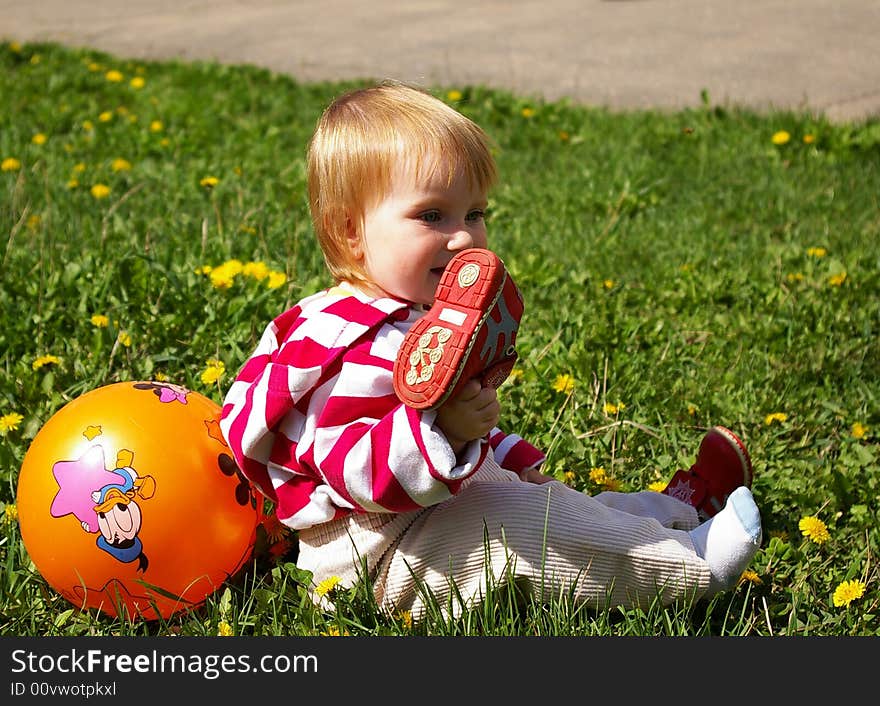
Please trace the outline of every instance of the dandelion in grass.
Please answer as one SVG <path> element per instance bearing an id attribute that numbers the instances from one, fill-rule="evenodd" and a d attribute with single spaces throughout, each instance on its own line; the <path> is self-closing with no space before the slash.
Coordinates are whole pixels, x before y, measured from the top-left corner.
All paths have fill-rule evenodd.
<path id="1" fill-rule="evenodd" d="M 107 197 L 111 192 L 110 186 L 100 183 L 99 183 L 92 186 L 90 190 L 91 195 L 96 199 L 102 199 Z"/>
<path id="2" fill-rule="evenodd" d="M 214 187 L 219 183 L 219 179 L 214 176 L 205 176 L 199 182 L 201 186 L 210 189 Z"/>
<path id="3" fill-rule="evenodd" d="M 786 276 L 786 281 L 790 283 L 795 283 L 803 281 L 804 277 L 803 273 L 788 273 Z"/>
<path id="4" fill-rule="evenodd" d="M 36 145 L 42 145 L 47 142 L 48 138 L 45 133 L 37 133 L 31 137 L 31 142 Z"/>
<path id="5" fill-rule="evenodd" d="M 159 120 L 152 120 L 149 126 L 149 130 L 154 133 L 162 132 L 164 128 L 163 122 Z"/>
<path id="6" fill-rule="evenodd" d="M 229 623 L 225 621 L 221 621 L 218 625 L 217 635 L 221 637 L 226 637 L 234 635 L 234 631 L 232 627 Z"/>
<path id="7" fill-rule="evenodd" d="M 257 280 L 261 281 L 269 276 L 270 271 L 267 265 L 263 262 L 247 262 L 242 269 L 242 274 Z"/>
<path id="8" fill-rule="evenodd" d="M 523 117 L 529 119 L 535 116 L 536 112 L 534 108 L 528 107 L 522 108 L 521 114 Z"/>
<path id="9" fill-rule="evenodd" d="M 57 365 L 61 362 L 59 357 L 51 354 L 47 354 L 37 357 L 32 363 L 32 369 L 36 371 L 47 365 Z"/>
<path id="10" fill-rule="evenodd" d="M 860 440 L 864 438 L 868 432 L 868 428 L 863 424 L 859 422 L 854 422 L 851 427 L 851 433 L 854 438 Z"/>
<path id="11" fill-rule="evenodd" d="M 38 214 L 33 214 L 28 217 L 26 224 L 27 229 L 32 231 L 38 228 L 42 221 L 42 217 Z"/>
<path id="12" fill-rule="evenodd" d="M 16 505 L 11 503 L 5 505 L 4 510 L 3 517 L 5 524 L 14 524 L 18 519 L 18 511 Z"/>
<path id="13" fill-rule="evenodd" d="M 604 410 L 606 414 L 611 415 L 615 415 L 622 411 L 627 406 L 622 402 L 618 401 L 615 405 L 615 403 L 606 402 L 604 406 Z"/>
<path id="14" fill-rule="evenodd" d="M 162 372 L 158 372 L 153 375 L 153 380 L 159 382 L 169 382 L 169 376 Z"/>
<path id="15" fill-rule="evenodd" d="M 830 276 L 828 279 L 829 286 L 839 287 L 843 285 L 847 278 L 847 274 L 845 272 L 841 272 Z"/>
<path id="16" fill-rule="evenodd" d="M 100 72 L 103 68 L 99 63 L 95 62 L 91 62 L 87 65 L 87 69 L 91 72 L 95 73 Z"/>
<path id="17" fill-rule="evenodd" d="M 522 379 L 524 374 L 522 368 L 514 367 L 510 372 L 508 378 L 508 384 L 514 384 L 518 382 Z"/>
<path id="18" fill-rule="evenodd" d="M 340 585 L 341 581 L 340 577 L 334 575 L 319 582 L 316 586 L 314 592 L 317 597 L 321 598 L 328 595 L 336 589 Z"/>
<path id="19" fill-rule="evenodd" d="M 125 331 L 120 331 L 117 338 L 119 344 L 125 347 L 131 347 L 132 343 L 132 339 L 129 333 Z"/>
<path id="20" fill-rule="evenodd" d="M 114 115 L 112 111 L 104 111 L 99 114 L 98 118 L 99 122 L 103 122 L 104 123 L 109 122 L 113 119 Z"/>
<path id="21" fill-rule="evenodd" d="M 66 185 L 68 189 L 72 190 L 78 188 L 80 184 L 79 180 L 75 178 L 72 178 L 67 181 Z"/>
<path id="22" fill-rule="evenodd" d="M 112 171 L 116 172 L 127 171 L 131 170 L 132 166 L 130 162 L 123 158 L 117 158 L 112 161 L 111 166 Z"/>
<path id="23" fill-rule="evenodd" d="M 771 140 L 773 144 L 779 146 L 787 144 L 790 140 L 791 136 L 789 132 L 784 130 L 781 130 L 776 132 L 772 135 Z"/>
<path id="24" fill-rule="evenodd" d="M 820 519 L 814 516 L 804 516 L 799 522 L 799 529 L 804 537 L 817 544 L 822 544 L 830 539 L 830 534 L 825 523 Z"/>
<path id="25" fill-rule="evenodd" d="M 824 258 L 827 254 L 826 248 L 822 247 L 811 247 L 807 249 L 806 253 L 808 257 L 812 257 L 817 259 Z"/>
<path id="26" fill-rule="evenodd" d="M 22 415 L 16 412 L 11 412 L 0 416 L 0 434 L 5 436 L 8 432 L 17 430 L 23 419 Z"/>
<path id="27" fill-rule="evenodd" d="M 410 611 L 402 611 L 398 616 L 398 618 L 402 627 L 408 630 L 412 629 L 413 624 L 413 620 L 412 615 Z"/>
<path id="28" fill-rule="evenodd" d="M 448 101 L 454 102 L 459 101 L 463 98 L 463 94 L 458 90 L 452 89 L 447 92 L 446 96 Z"/>
<path id="29" fill-rule="evenodd" d="M 276 271 L 271 271 L 267 279 L 267 287 L 270 289 L 276 289 L 287 283 L 287 277 L 284 272 Z"/>
<path id="30" fill-rule="evenodd" d="M 688 403 L 687 408 L 687 412 L 689 416 L 693 416 L 699 411 L 699 407 L 696 405 L 692 403 Z"/>
<path id="31" fill-rule="evenodd" d="M 612 289 L 613 288 L 615 284 L 614 280 L 610 279 L 604 279 L 603 282 L 603 287 L 608 290 Z"/>
<path id="32" fill-rule="evenodd" d="M 787 421 L 787 414 L 780 412 L 775 412 L 766 415 L 764 420 L 764 424 L 768 426 L 774 423 L 783 423 Z"/>
<path id="33" fill-rule="evenodd" d="M 330 626 L 320 634 L 331 637 L 339 637 L 350 636 L 350 632 L 344 629 L 342 630 L 337 626 Z"/>
<path id="34" fill-rule="evenodd" d="M 816 143 L 816 135 L 809 133 L 804 134 L 802 139 L 804 143 L 809 145 Z"/>
<path id="35" fill-rule="evenodd" d="M 647 485 L 647 490 L 654 492 L 662 492 L 668 486 L 667 482 L 661 480 L 657 480 L 652 482 Z"/>
<path id="36" fill-rule="evenodd" d="M 745 570 L 741 575 L 739 580 L 738 585 L 741 585 L 747 583 L 754 585 L 760 585 L 763 583 L 759 575 L 755 571 L 751 570 Z"/>
<path id="37" fill-rule="evenodd" d="M 22 45 L 16 41 L 11 41 L 8 46 L 9 50 L 14 53 L 21 53 L 22 49 Z"/>
<path id="38" fill-rule="evenodd" d="M 843 607 L 847 606 L 854 601 L 861 598 L 864 594 L 866 586 L 864 583 L 858 580 L 849 580 L 843 582 L 837 586 L 833 594 L 833 603 L 835 607 Z"/>
<path id="39" fill-rule="evenodd" d="M 124 80 L 124 76 L 120 71 L 116 70 L 109 70 L 105 75 L 105 80 L 116 83 L 120 82 Z"/>
<path id="40" fill-rule="evenodd" d="M 572 375 L 565 373 L 567 374 L 561 374 L 556 377 L 553 384 L 553 389 L 557 392 L 564 394 L 571 394 L 575 385 L 575 381 Z"/>
<path id="41" fill-rule="evenodd" d="M 563 472 L 563 481 L 567 484 L 572 485 L 576 479 L 576 475 L 572 470 L 568 470 Z"/>
<path id="42" fill-rule="evenodd" d="M 0 171 L 7 172 L 18 171 L 21 167 L 21 162 L 17 159 L 12 157 L 8 157 L 3 159 L 0 163 Z"/>
<path id="43" fill-rule="evenodd" d="M 106 328 L 109 324 L 109 320 L 107 316 L 102 314 L 95 314 L 90 317 L 90 321 L 93 326 L 97 328 Z"/>
<path id="44" fill-rule="evenodd" d="M 280 520 L 276 514 L 272 513 L 263 517 L 261 523 L 266 533 L 267 538 L 271 544 L 284 540 L 288 531 L 286 526 Z"/>
<path id="45" fill-rule="evenodd" d="M 206 360 L 206 368 L 201 374 L 200 378 L 203 383 L 207 385 L 212 385 L 222 379 L 225 373 L 225 365 L 222 361 L 215 359 Z"/>
<path id="46" fill-rule="evenodd" d="M 137 89 L 142 89 L 145 85 L 145 79 L 139 76 L 135 76 L 137 77 L 132 78 L 129 84 L 132 88 Z"/>

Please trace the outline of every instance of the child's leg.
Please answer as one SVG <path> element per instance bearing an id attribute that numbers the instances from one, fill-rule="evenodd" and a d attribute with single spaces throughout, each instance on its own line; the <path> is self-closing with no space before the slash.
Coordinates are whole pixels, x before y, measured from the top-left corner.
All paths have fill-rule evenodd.
<path id="1" fill-rule="evenodd" d="M 698 526 L 700 522 L 697 512 L 692 506 L 668 495 L 652 491 L 624 492 L 605 491 L 593 496 L 595 500 L 610 508 L 642 517 L 656 519 L 663 527 L 684 530 L 691 530 Z"/>
<path id="2" fill-rule="evenodd" d="M 486 594 L 486 575 L 490 572 L 500 584 L 507 572 L 529 583 L 532 591 L 550 597 L 572 589 L 577 599 L 596 605 L 648 606 L 660 595 L 663 603 L 705 595 L 711 583 L 710 565 L 698 555 L 688 532 L 663 527 L 658 520 L 618 510 L 555 481 L 544 485 L 489 481 L 472 483 L 458 495 L 419 516 L 386 561 L 379 577 L 381 599 L 387 606 L 420 614 L 424 608 L 424 596 L 420 594 L 420 585 L 428 589 L 443 608 L 455 589 L 469 600 Z"/>

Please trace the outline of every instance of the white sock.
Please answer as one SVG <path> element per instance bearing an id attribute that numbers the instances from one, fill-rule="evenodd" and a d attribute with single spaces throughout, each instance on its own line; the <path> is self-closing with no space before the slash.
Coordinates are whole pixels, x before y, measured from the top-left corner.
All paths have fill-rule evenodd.
<path id="1" fill-rule="evenodd" d="M 762 534 L 760 513 L 750 490 L 743 485 L 730 494 L 724 508 L 712 518 L 700 525 L 689 533 L 698 554 L 708 562 L 711 574 L 708 596 L 733 587 L 749 564 L 760 546 Z"/>

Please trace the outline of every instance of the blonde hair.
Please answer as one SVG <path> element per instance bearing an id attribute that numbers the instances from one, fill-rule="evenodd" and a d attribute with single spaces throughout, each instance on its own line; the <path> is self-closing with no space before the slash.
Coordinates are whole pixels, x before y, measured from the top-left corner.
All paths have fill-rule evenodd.
<path id="1" fill-rule="evenodd" d="M 487 192 L 497 180 L 497 170 L 487 134 L 471 120 L 423 90 L 397 82 L 384 82 L 376 86 L 352 91 L 337 98 L 322 114 L 308 146 L 308 183 L 311 217 L 328 269 L 336 281 L 365 281 L 366 277 L 351 250 L 348 234 L 352 224 L 359 232 L 366 209 L 386 196 L 396 167 L 403 163 L 420 177 L 429 177 L 444 169 L 443 176 L 451 182 L 457 174 L 463 174 L 471 185 Z"/>

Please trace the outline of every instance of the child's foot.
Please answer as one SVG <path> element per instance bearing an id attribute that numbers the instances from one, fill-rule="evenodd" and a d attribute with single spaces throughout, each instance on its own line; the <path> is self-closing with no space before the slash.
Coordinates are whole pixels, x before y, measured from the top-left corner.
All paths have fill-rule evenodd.
<path id="1" fill-rule="evenodd" d="M 748 488 L 741 486 L 731 493 L 724 508 L 713 517 L 696 528 L 689 533 L 698 553 L 709 565 L 711 575 L 708 596 L 732 588 L 748 566 L 758 549 L 762 539 L 762 531 L 760 514 L 751 492 Z"/>
<path id="2" fill-rule="evenodd" d="M 742 441 L 730 430 L 720 426 L 715 426 L 707 432 L 701 443 L 694 465 L 688 471 L 678 470 L 662 492 L 694 506 L 702 519 L 711 518 L 724 507 L 728 497 L 736 488 L 743 486 L 751 488 L 753 476 L 752 464 L 748 453 Z"/>
<path id="3" fill-rule="evenodd" d="M 405 337 L 395 362 L 393 379 L 395 392 L 405 404 L 418 409 L 429 409 L 439 406 L 462 385 L 473 377 L 480 377 L 484 385 L 498 388 L 508 376 L 516 361 L 515 340 L 524 306 L 521 294 L 500 258 L 488 249 L 472 248 L 459 252 L 448 264 L 439 283 L 434 304 L 424 317 L 415 322 Z"/>

